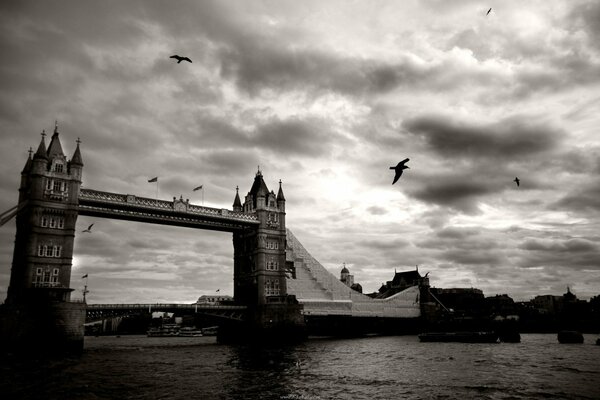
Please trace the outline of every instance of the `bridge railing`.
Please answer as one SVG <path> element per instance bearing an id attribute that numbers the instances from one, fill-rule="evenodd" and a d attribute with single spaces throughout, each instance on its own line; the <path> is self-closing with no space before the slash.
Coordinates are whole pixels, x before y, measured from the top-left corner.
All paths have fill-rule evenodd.
<path id="1" fill-rule="evenodd" d="M 245 306 L 235 305 L 205 304 L 206 303 L 198 304 L 194 303 L 190 304 L 182 304 L 178 303 L 172 304 L 167 304 L 158 303 L 154 304 L 87 304 L 87 311 L 100 310 L 112 310 L 135 309 L 161 310 L 164 309 L 222 309 L 236 310 L 245 309 Z"/>
<path id="2" fill-rule="evenodd" d="M 251 222 L 258 221 L 257 215 L 231 211 L 226 209 L 221 209 L 194 205 L 187 202 L 179 201 L 175 199 L 171 201 L 147 198 L 128 194 L 121 194 L 101 191 L 90 189 L 81 189 L 79 195 L 79 199 L 108 204 L 117 205 L 133 206 L 146 209 L 170 211 L 199 215 L 219 217 L 229 219 L 233 219 Z"/>

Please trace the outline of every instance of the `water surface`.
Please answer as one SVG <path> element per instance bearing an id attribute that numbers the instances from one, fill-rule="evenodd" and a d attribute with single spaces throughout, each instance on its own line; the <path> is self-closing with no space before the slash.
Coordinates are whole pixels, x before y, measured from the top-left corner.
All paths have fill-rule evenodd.
<path id="1" fill-rule="evenodd" d="M 371 337 L 352 339 L 311 339 L 301 344 L 280 348 L 260 348 L 216 344 L 214 337 L 186 338 L 149 338 L 144 336 L 86 337 L 84 354 L 79 358 L 49 361 L 1 360 L 0 392 L 3 398 L 44 399 L 386 399 L 533 399 L 600 399 L 600 346 L 595 345 L 596 335 L 585 335 L 585 344 L 559 344 L 554 334 L 523 334 L 521 344 L 420 343 L 416 336 Z"/>

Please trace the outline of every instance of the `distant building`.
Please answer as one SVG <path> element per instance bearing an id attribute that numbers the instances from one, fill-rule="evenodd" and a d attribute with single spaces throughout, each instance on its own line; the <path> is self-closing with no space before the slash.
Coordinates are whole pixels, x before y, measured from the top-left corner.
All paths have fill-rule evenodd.
<path id="1" fill-rule="evenodd" d="M 518 314 L 516 305 L 513 299 L 506 294 L 502 294 L 485 298 L 485 303 L 489 313 L 492 316 L 498 316 L 505 317 Z"/>
<path id="2" fill-rule="evenodd" d="M 484 313 L 485 307 L 485 299 L 482 290 L 474 288 L 450 288 L 446 289 L 436 288 L 431 288 L 430 291 L 440 303 L 441 303 L 448 309 L 453 311 L 455 315 L 472 316 L 478 316 Z"/>
<path id="3" fill-rule="evenodd" d="M 203 295 L 198 298 L 196 304 L 210 304 L 217 305 L 222 303 L 220 302 L 224 302 L 233 301 L 233 297 L 228 295 Z"/>
<path id="4" fill-rule="evenodd" d="M 426 274 L 425 276 L 421 276 L 417 269 L 409 271 L 401 272 L 395 272 L 394 277 L 391 281 L 388 281 L 381 286 L 378 294 L 375 295 L 376 298 L 387 298 L 410 287 L 417 286 L 422 286 L 429 287 L 429 279 Z"/>
<path id="5" fill-rule="evenodd" d="M 354 276 L 350 274 L 348 269 L 347 268 L 344 262 L 344 265 L 341 271 L 340 276 L 340 281 L 347 285 L 348 286 L 352 289 L 358 292 L 362 293 L 362 287 L 359 283 L 354 283 Z"/>

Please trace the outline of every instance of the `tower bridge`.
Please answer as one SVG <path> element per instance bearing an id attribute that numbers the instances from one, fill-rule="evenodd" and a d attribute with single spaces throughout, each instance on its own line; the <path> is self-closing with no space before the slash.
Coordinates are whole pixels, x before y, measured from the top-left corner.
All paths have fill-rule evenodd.
<path id="1" fill-rule="evenodd" d="M 37 152 L 30 151 L 21 174 L 18 205 L 0 215 L 0 226 L 16 216 L 16 234 L 10 280 L 6 302 L 0 309 L 0 333 L 5 342 L 31 347 L 39 330 L 48 333 L 57 346 L 82 348 L 86 304 L 70 301 L 70 285 L 76 221 L 79 215 L 228 232 L 232 233 L 234 251 L 233 270 L 235 313 L 222 313 L 223 317 L 243 322 L 244 328 L 232 326 L 219 332 L 224 339 L 236 339 L 236 335 L 273 340 L 289 340 L 304 337 L 307 318 L 315 316 L 379 317 L 388 318 L 415 318 L 419 316 L 418 287 L 384 300 L 375 300 L 354 291 L 339 281 L 312 257 L 286 227 L 286 201 L 280 180 L 277 194 L 269 190 L 259 169 L 242 204 L 237 188 L 232 209 L 206 207 L 192 204 L 180 197 L 170 201 L 102 191 L 81 187 L 83 164 L 79 139 L 71 159 L 66 159 L 56 127 L 47 148 L 44 131 Z M 96 306 L 89 305 L 88 314 Z"/>

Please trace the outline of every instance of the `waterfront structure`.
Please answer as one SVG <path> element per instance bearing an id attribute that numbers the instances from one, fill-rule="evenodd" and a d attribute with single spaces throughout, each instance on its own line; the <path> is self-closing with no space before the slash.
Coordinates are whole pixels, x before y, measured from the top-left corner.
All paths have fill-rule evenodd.
<path id="1" fill-rule="evenodd" d="M 303 246 L 288 228 L 286 257 L 288 268 L 295 273 L 288 276 L 287 283 L 288 293 L 293 294 L 303 306 L 303 314 L 309 319 L 315 316 L 336 316 L 382 318 L 391 318 L 403 320 L 410 324 L 421 316 L 419 296 L 420 286 L 411 287 L 385 299 L 374 299 L 349 287 L 320 264 Z"/>

